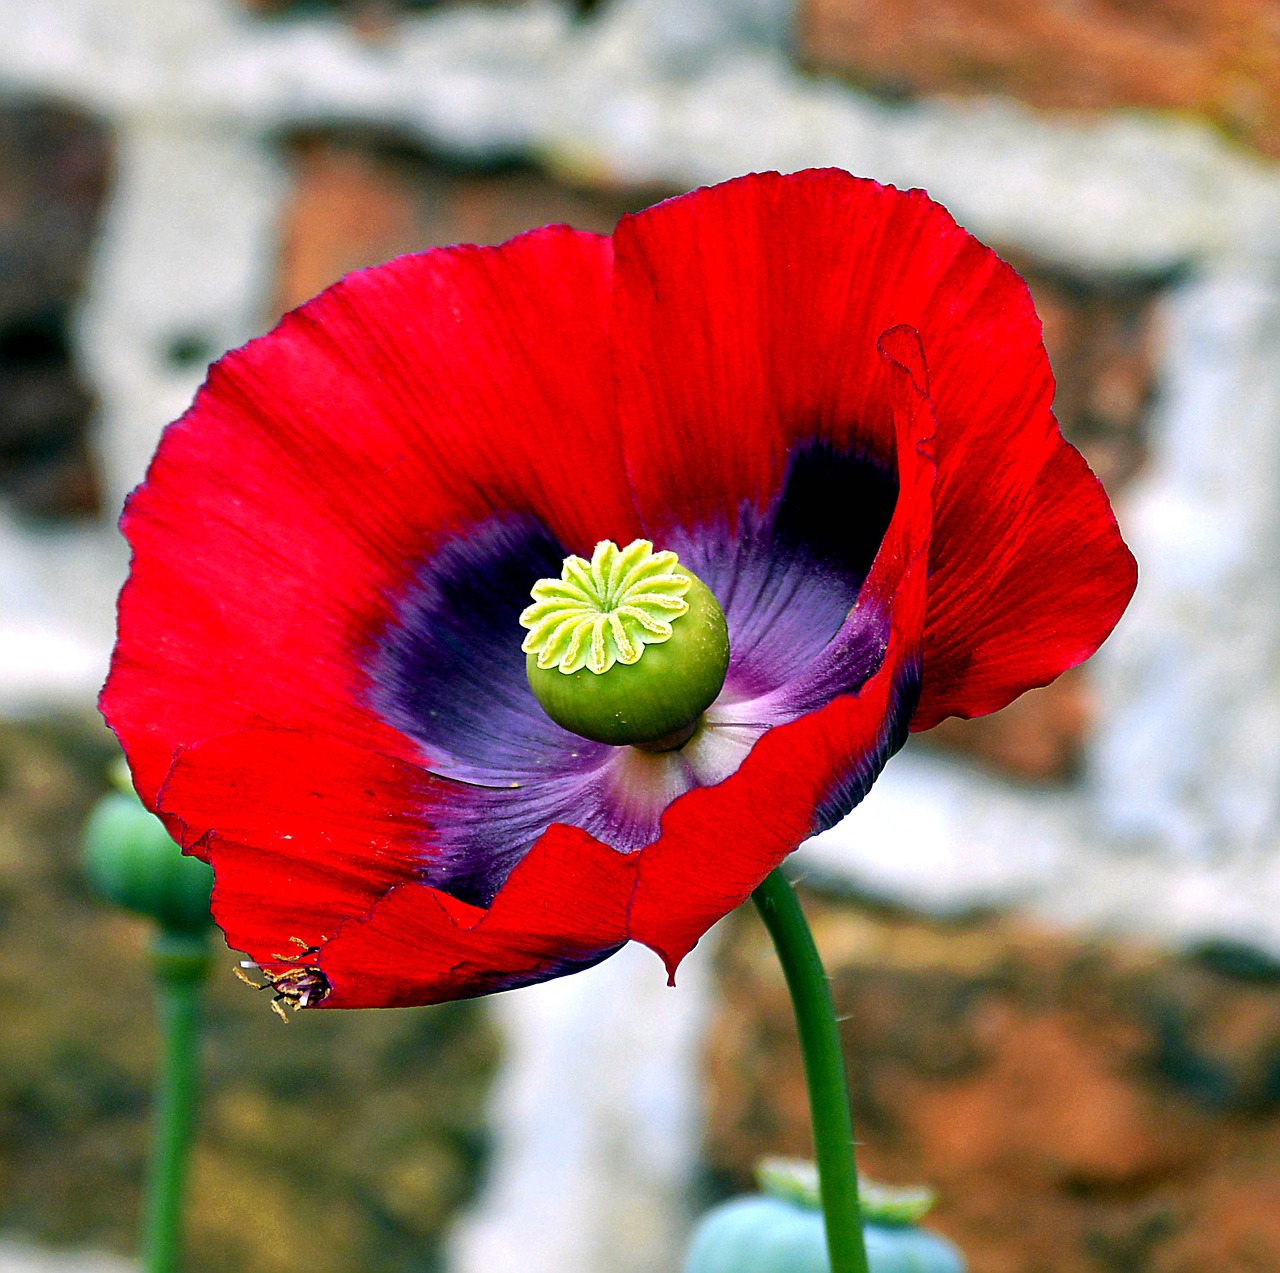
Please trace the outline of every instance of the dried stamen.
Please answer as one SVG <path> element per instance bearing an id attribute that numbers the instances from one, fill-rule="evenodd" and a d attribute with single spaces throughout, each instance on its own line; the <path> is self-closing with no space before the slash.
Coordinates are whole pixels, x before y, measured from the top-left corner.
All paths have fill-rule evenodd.
<path id="1" fill-rule="evenodd" d="M 281 971 L 275 971 L 251 960 L 243 960 L 233 971 L 239 979 L 258 990 L 273 990 L 271 1009 L 287 1023 L 286 1007 L 295 1011 L 318 1004 L 328 997 L 332 989 L 327 977 L 317 966 L 299 962 L 318 953 L 318 947 L 308 946 L 297 937 L 290 939 L 301 948 L 296 955 L 277 955 L 272 958 L 287 966 Z M 266 978 L 266 982 L 256 982 L 248 972 L 259 972 Z"/>

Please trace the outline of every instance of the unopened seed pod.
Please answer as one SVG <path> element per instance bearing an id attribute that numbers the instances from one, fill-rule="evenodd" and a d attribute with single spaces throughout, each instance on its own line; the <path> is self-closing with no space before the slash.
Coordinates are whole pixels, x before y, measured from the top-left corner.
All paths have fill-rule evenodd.
<path id="1" fill-rule="evenodd" d="M 83 835 L 85 871 L 92 889 L 101 896 L 132 911 L 154 918 L 167 932 L 201 934 L 212 922 L 209 909 L 213 878 L 211 868 L 199 859 L 184 855 L 160 822 L 132 793 L 112 792 L 103 797 L 92 811 Z"/>

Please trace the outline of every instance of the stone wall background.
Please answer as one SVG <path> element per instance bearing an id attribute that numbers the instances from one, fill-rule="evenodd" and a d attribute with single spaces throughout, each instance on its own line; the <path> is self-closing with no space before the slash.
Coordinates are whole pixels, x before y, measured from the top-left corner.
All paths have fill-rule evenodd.
<path id="1" fill-rule="evenodd" d="M 371 1268 L 406 1273 L 438 1269 L 447 1219 L 474 1191 L 488 1143 L 484 1105 L 497 1055 L 497 1040 L 484 1012 L 471 1003 L 392 1013 L 314 1014 L 283 1024 L 232 973 L 236 959 L 224 949 L 208 989 L 202 1059 L 205 1098 L 193 1164 L 185 1267 L 193 1273 L 353 1273 Z M 62 716 L 28 724 L 0 723 L 0 1065 L 0 1231 L 53 1245 L 134 1251 L 155 1049 L 147 924 L 101 904 L 87 892 L 79 868 L 79 829 L 118 750 L 103 725 L 87 717 Z"/>
<path id="2" fill-rule="evenodd" d="M 947 723 L 897 761 L 865 808 L 799 860 L 844 1012 L 868 1169 L 891 1182 L 928 1178 L 943 1191 L 937 1222 L 969 1251 L 975 1273 L 1195 1273 L 1280 1266 L 1275 1162 L 1280 1146 L 1280 859 L 1273 793 L 1280 778 L 1279 504 L 1280 326 L 1277 17 L 1269 0 L 1218 6 L 815 0 L 642 0 L 473 4 L 184 0 L 0 0 L 0 510 L 0 754 L 0 1020 L 0 1140 L 0 1230 L 59 1244 L 130 1249 L 144 1124 L 148 1008 L 138 929 L 89 906 L 74 874 L 75 831 L 111 749 L 90 715 L 124 559 L 108 525 L 164 422 L 183 408 L 208 361 L 347 270 L 439 242 L 496 240 L 550 220 L 606 231 L 625 210 L 743 169 L 835 163 L 904 185 L 923 183 L 1024 271 L 1041 308 L 1064 428 L 1109 486 L 1145 571 L 1135 612 L 1097 663 L 983 721 Z M 492 1266 L 478 1252 L 519 1249 L 530 1273 L 633 1273 L 674 1267 L 689 1204 L 746 1181 L 757 1152 L 806 1149 L 803 1095 L 778 977 L 749 914 L 724 926 L 715 988 L 689 976 L 679 1010 L 708 1016 L 702 1188 L 674 1119 L 692 1079 L 655 1013 L 632 1057 L 589 1040 L 591 981 L 572 1012 L 538 997 L 420 1013 L 304 1017 L 286 1031 L 228 976 L 215 988 L 208 1113 L 197 1168 L 196 1269 L 437 1268 L 459 1208 L 477 1187 L 490 1135 L 496 1203 L 477 1212 L 483 1239 L 450 1252 L 456 1273 Z M 531 1144 L 556 1144 L 557 1190 L 592 1203 L 579 1235 L 552 1205 Z M 513 1100 L 484 1113 L 501 1034 L 508 1091 L 543 1093 L 532 1113 Z"/>
<path id="3" fill-rule="evenodd" d="M 1091 0 L 1066 6 L 1051 0 L 907 0 L 801 0 L 798 39 L 802 55 L 813 66 L 840 72 L 884 96 L 1004 94 L 1043 108 L 1091 113 L 1128 106 L 1171 111 L 1205 118 L 1228 135 L 1273 157 L 1280 152 L 1280 7 L 1271 0 L 1244 0 L 1208 6 L 1189 0 L 1154 0 L 1139 4 L 1118 0 Z"/>
<path id="4" fill-rule="evenodd" d="M 96 401 L 72 349 L 71 317 L 83 293 L 111 169 L 110 133 L 104 122 L 83 110 L 47 97 L 0 98 L 0 495 L 25 517 L 86 517 L 100 512 L 100 496 L 88 431 Z"/>
<path id="5" fill-rule="evenodd" d="M 1177 955 L 1150 944 L 1089 941 L 1017 916 L 988 914 L 940 921 L 883 908 L 859 907 L 811 891 L 804 895 L 842 1020 L 863 1170 L 875 1180 L 932 1182 L 941 1196 L 930 1222 L 957 1242 L 979 1273 L 1183 1273 L 1190 1270 L 1272 1271 L 1280 1262 L 1280 965 L 1239 947 L 1212 943 Z M 718 1000 L 708 1044 L 708 1165 L 720 1189 L 749 1189 L 754 1161 L 769 1153 L 810 1154 L 805 1091 L 786 992 L 767 938 L 750 915 L 734 916 L 722 945 Z"/>

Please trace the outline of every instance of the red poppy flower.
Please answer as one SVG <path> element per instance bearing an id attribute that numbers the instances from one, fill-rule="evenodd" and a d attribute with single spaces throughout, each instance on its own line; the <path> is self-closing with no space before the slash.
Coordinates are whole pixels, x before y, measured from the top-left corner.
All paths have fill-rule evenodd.
<path id="1" fill-rule="evenodd" d="M 135 553 L 102 710 L 125 746 L 140 795 L 185 846 L 214 865 L 217 922 L 291 1000 L 337 1007 L 417 1004 L 509 988 L 589 967 L 634 938 L 654 948 L 671 968 L 805 838 L 849 813 L 911 728 L 992 711 L 1092 654 L 1130 599 L 1136 572 L 1100 486 L 1050 415 L 1053 384 L 1030 297 L 1017 275 L 926 197 L 828 171 L 746 177 L 625 217 L 611 238 L 547 227 L 495 248 L 455 247 L 413 255 L 348 277 L 215 366 L 191 410 L 169 429 L 122 522 Z M 724 687 L 690 743 L 659 755 L 582 739 L 551 722 L 528 690 L 518 622 L 533 583 L 603 540 L 670 548 L 720 599 L 732 651 Z"/>

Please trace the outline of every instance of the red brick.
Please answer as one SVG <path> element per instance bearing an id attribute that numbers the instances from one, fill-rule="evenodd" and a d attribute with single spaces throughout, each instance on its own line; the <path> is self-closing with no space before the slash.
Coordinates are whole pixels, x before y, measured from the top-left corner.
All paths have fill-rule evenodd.
<path id="1" fill-rule="evenodd" d="M 868 910 L 851 903 L 807 897 L 806 902 L 831 978 L 846 1047 L 863 1170 L 892 1183 L 931 1183 L 941 1194 L 933 1225 L 955 1239 L 980 1273 L 1203 1273 L 1280 1268 L 1280 1192 L 1274 1168 L 1280 1156 L 1280 1010 L 1273 970 L 1225 971 L 1203 959 L 1168 954 L 1134 943 L 1087 942 L 1019 919 L 994 918 L 947 924 Z M 745 1189 L 756 1158 L 769 1153 L 811 1153 L 802 1072 L 789 1001 L 769 942 L 753 916 L 742 912 L 727 923 L 720 958 L 720 994 L 707 1045 L 708 1159 L 711 1167 Z"/>
<path id="2" fill-rule="evenodd" d="M 494 171 L 462 170 L 435 161 L 409 144 L 386 135 L 317 133 L 297 138 L 291 150 L 293 187 L 284 212 L 276 302 L 279 311 L 295 306 L 352 269 L 378 263 L 402 253 L 450 243 L 497 243 L 535 226 L 563 221 L 580 229 L 609 232 L 623 212 L 642 207 L 670 191 L 597 192 L 573 189 L 529 167 L 515 166 Z"/>
<path id="3" fill-rule="evenodd" d="M 801 0 L 798 22 L 801 56 L 815 68 L 839 72 L 870 88 L 895 95 L 1002 94 L 1052 110 L 1097 111 L 1121 107 L 1158 108 L 1203 116 L 1268 154 L 1280 154 L 1280 4 L 1275 0 L 1226 0 L 1213 4 L 1186 0 L 950 0 Z"/>

